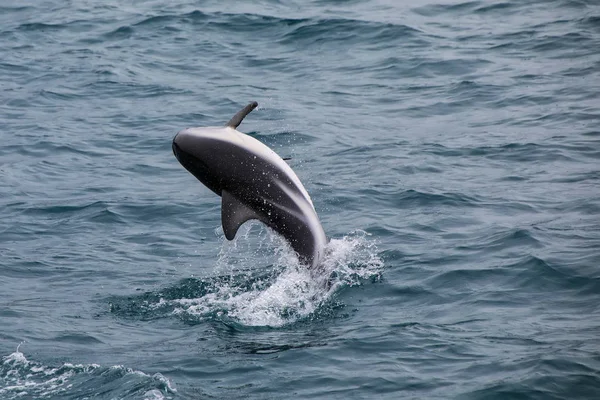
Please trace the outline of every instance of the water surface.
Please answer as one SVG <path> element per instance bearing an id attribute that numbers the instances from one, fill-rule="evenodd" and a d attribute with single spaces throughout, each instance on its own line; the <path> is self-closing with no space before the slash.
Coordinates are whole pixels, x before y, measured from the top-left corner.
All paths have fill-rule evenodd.
<path id="1" fill-rule="evenodd" d="M 349 1 L 169 2 L 7 1 L 0 6 L 0 397 L 73 399 L 328 398 L 592 399 L 600 394 L 600 6 L 594 1 Z M 308 190 L 330 239 L 323 286 L 301 267 L 284 243 L 258 223 L 245 225 L 235 242 L 226 242 L 220 227 L 220 200 L 181 167 L 171 153 L 171 139 L 179 129 L 192 126 L 221 125 L 251 99 L 261 104 L 239 127 L 286 157 Z"/>

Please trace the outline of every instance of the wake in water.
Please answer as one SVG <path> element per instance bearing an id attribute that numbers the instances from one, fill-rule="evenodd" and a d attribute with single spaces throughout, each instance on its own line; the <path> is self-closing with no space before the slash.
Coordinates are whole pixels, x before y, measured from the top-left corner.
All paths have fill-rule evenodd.
<path id="1" fill-rule="evenodd" d="M 194 279 L 185 280 L 175 287 L 162 290 L 157 293 L 147 293 L 136 298 L 120 299 L 111 299 L 111 312 L 132 318 L 152 319 L 174 314 L 189 322 L 214 318 L 248 326 L 263 326 L 278 327 L 316 316 L 332 302 L 336 293 L 344 287 L 359 285 L 366 280 L 379 278 L 384 264 L 377 254 L 375 243 L 366 232 L 356 231 L 340 239 L 332 239 L 327 246 L 323 264 L 318 270 L 310 270 L 301 264 L 287 243 L 268 229 L 261 226 L 254 233 L 256 225 L 249 224 L 232 242 L 224 242 L 215 270 L 217 277 L 200 280 Z M 272 266 L 265 269 L 265 260 Z M 252 246 L 255 250 L 249 251 Z"/>

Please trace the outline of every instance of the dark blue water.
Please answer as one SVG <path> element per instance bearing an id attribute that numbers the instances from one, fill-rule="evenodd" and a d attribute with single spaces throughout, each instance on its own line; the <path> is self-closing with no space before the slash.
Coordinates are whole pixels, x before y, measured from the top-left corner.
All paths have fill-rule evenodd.
<path id="1" fill-rule="evenodd" d="M 519 1 L 262 1 L 255 2 L 221 1 L 2 1 L 0 12 L 0 399 L 78 399 L 325 398 L 600 399 L 600 4 L 593 0 Z M 286 157 L 308 190 L 330 240 L 324 269 L 330 285 L 317 284 L 280 239 L 257 222 L 245 225 L 234 242 L 227 242 L 220 227 L 220 199 L 181 167 L 170 151 L 174 133 L 188 126 L 221 125 L 252 99 L 261 105 L 239 127 Z"/>

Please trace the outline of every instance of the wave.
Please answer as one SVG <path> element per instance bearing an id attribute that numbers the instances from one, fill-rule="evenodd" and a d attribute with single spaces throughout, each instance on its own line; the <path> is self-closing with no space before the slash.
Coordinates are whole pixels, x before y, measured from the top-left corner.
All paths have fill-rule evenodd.
<path id="1" fill-rule="evenodd" d="M 115 398 L 132 397 L 159 400 L 169 398 L 177 391 L 171 382 L 160 373 L 156 373 L 152 375 L 120 365 L 105 367 L 95 364 L 75 364 L 67 363 L 57 366 L 52 366 L 29 360 L 18 349 L 11 354 L 2 358 L 0 366 L 0 397 L 4 399 L 41 398 L 95 398 L 99 393 L 103 393 L 108 398 Z"/>
<path id="2" fill-rule="evenodd" d="M 289 18 L 249 13 L 204 12 L 196 10 L 188 13 L 167 15 L 154 15 L 128 25 L 123 25 L 103 34 L 103 38 L 107 40 L 120 40 L 129 39 L 136 35 L 145 35 L 158 29 L 167 35 L 177 35 L 187 27 L 201 28 L 205 31 L 212 31 L 242 33 L 259 33 L 263 35 L 268 34 L 272 40 L 282 44 L 313 44 L 325 41 L 331 42 L 351 40 L 372 43 L 386 43 L 390 41 L 405 41 L 409 39 L 417 39 L 424 40 L 424 35 L 420 30 L 404 24 L 394 23 L 387 23 L 349 18 Z M 22 26 L 22 28 L 32 29 L 36 27 Z"/>
<path id="3" fill-rule="evenodd" d="M 499 251 L 509 249 L 516 247 L 537 248 L 543 247 L 542 243 L 536 238 L 530 230 L 517 228 L 513 228 L 506 231 L 497 232 L 483 237 L 478 241 L 467 245 L 457 246 L 456 249 L 463 251 L 472 251 L 484 253 L 491 251 Z"/>
<path id="4" fill-rule="evenodd" d="M 549 144 L 527 143 L 511 143 L 495 146 L 478 146 L 450 147 L 435 143 L 424 144 L 423 152 L 445 157 L 484 157 L 492 160 L 522 162 L 538 162 L 542 161 L 553 162 L 557 160 L 574 161 L 574 152 L 580 152 L 585 155 L 595 155 L 595 150 L 590 146 L 578 146 L 547 143 Z"/>
<path id="5" fill-rule="evenodd" d="M 590 399 L 596 397 L 600 383 L 597 373 L 597 368 L 593 362 L 579 362 L 572 360 L 557 358 L 556 351 L 552 350 L 548 354 L 541 357 L 538 355 L 526 357 L 522 359 L 505 361 L 500 363 L 496 362 L 492 365 L 477 363 L 473 366 L 465 368 L 464 372 L 480 375 L 484 372 L 497 378 L 491 383 L 481 383 L 481 389 L 467 393 L 463 393 L 461 397 L 473 399 L 539 398 L 544 399 L 555 399 L 572 398 Z M 516 370 L 519 374 L 519 378 L 512 377 Z"/>

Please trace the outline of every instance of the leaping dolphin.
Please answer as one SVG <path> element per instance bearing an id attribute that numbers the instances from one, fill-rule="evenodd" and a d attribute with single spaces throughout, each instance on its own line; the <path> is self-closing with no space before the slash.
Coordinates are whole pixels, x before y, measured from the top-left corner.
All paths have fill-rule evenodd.
<path id="1" fill-rule="evenodd" d="M 285 238 L 296 252 L 302 262 L 312 268 L 318 266 L 323 256 L 327 239 L 309 195 L 297 176 L 288 164 L 270 148 L 254 138 L 236 130 L 246 115 L 258 106 L 258 102 L 252 102 L 241 110 L 223 127 L 210 127 L 188 128 L 178 132 L 174 138 L 172 147 L 176 158 L 186 169 L 212 191 L 222 197 L 221 217 L 224 234 L 228 240 L 233 240 L 240 226 L 249 219 L 256 219 L 262 222 Z"/>

